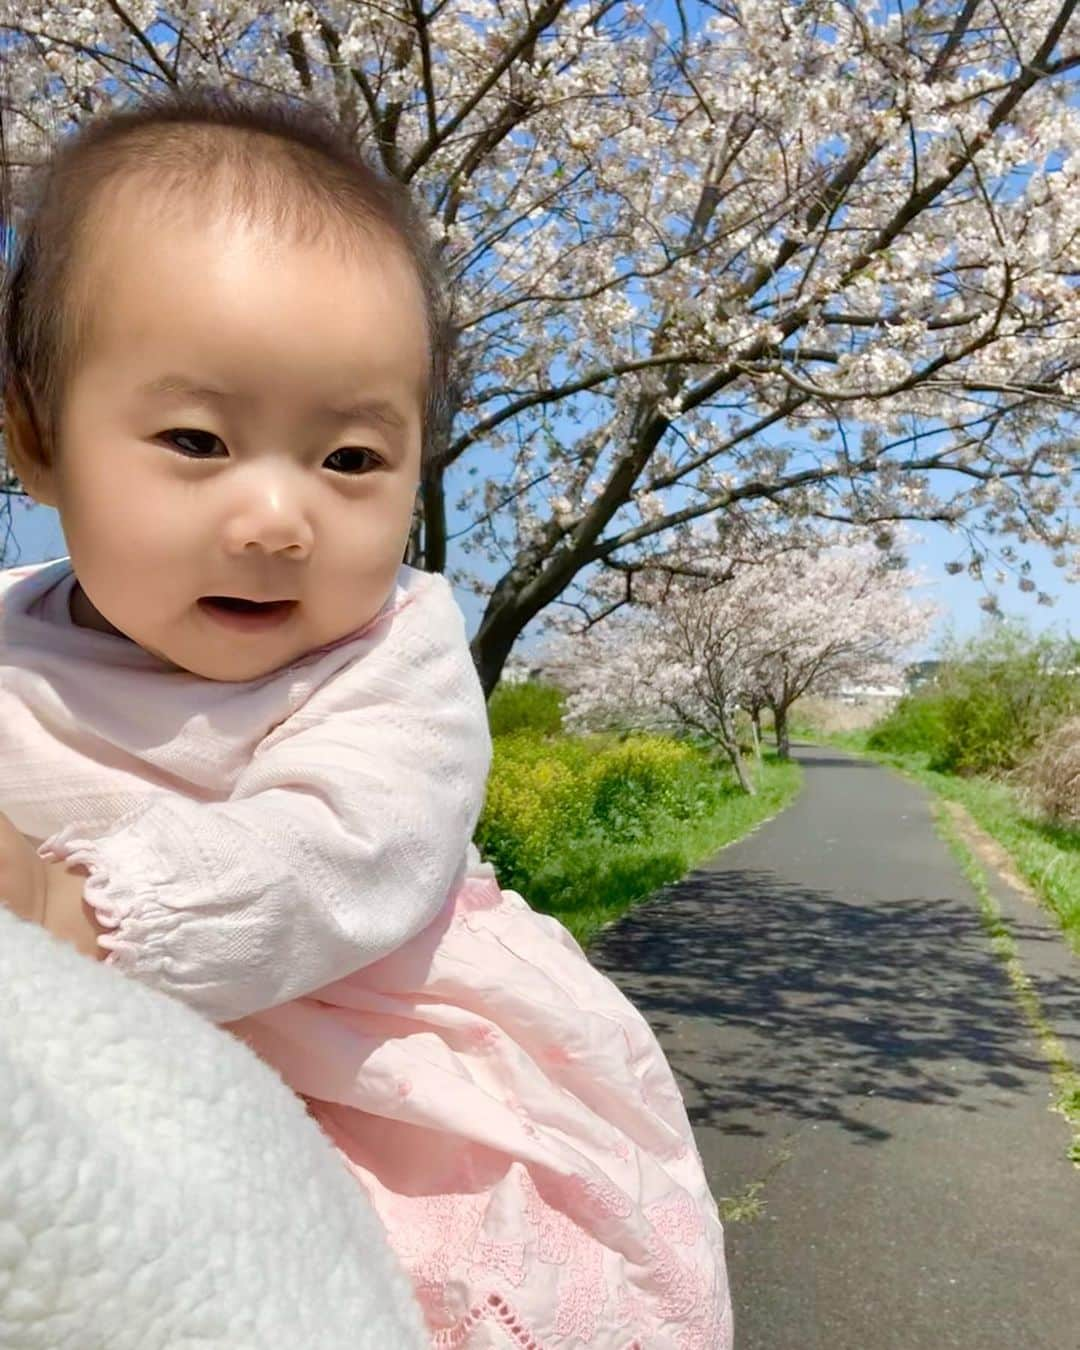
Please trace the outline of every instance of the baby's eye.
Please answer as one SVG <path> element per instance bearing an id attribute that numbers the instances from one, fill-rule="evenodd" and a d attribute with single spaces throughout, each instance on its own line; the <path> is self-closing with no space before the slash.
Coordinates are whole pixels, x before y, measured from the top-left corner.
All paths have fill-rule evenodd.
<path id="1" fill-rule="evenodd" d="M 160 437 L 188 457 L 202 459 L 212 457 L 218 449 L 227 450 L 221 438 L 212 433 L 196 429 L 182 428 L 163 432 Z M 366 448 L 346 447 L 333 452 L 326 461 L 327 465 L 349 476 L 370 471 L 381 463 L 379 457 Z M 337 458 L 338 464 L 332 463 Z"/>
<path id="2" fill-rule="evenodd" d="M 372 452 L 364 448 L 354 447 L 345 447 L 335 451 L 327 459 L 326 464 L 348 474 L 354 474 L 368 472 L 379 465 L 382 461 Z M 331 463 L 336 457 L 343 457 L 336 466 Z"/>
<path id="3" fill-rule="evenodd" d="M 161 439 L 165 440 L 186 455 L 197 458 L 205 458 L 212 454 L 216 447 L 224 447 L 220 438 L 214 434 L 196 429 L 172 429 L 161 434 Z"/>

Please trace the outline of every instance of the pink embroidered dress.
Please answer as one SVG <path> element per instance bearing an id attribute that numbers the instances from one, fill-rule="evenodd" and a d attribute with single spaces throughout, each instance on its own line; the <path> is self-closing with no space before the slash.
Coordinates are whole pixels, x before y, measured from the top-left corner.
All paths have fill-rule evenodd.
<path id="1" fill-rule="evenodd" d="M 564 928 L 500 886 L 469 842 L 481 808 L 490 755 L 485 710 L 457 608 L 445 579 L 401 568 L 393 597 L 369 627 L 256 681 L 227 685 L 172 669 L 128 640 L 76 627 L 70 619 L 71 568 L 66 560 L 0 574 L 0 807 L 46 858 L 69 858 L 88 866 L 86 895 L 104 926 L 109 964 L 184 1001 L 244 1039 L 302 1096 L 379 1212 L 427 1316 L 433 1348 L 538 1350 L 730 1350 L 733 1330 L 720 1224 L 676 1083 L 650 1028 L 609 979 L 596 971 Z"/>

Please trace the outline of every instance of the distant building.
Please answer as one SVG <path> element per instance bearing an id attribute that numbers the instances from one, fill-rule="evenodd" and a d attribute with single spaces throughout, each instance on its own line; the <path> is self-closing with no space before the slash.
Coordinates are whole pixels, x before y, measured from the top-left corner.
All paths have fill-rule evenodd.
<path id="1" fill-rule="evenodd" d="M 906 692 L 912 692 L 935 681 L 942 665 L 942 661 L 938 659 L 927 659 L 913 663 L 907 667 L 905 672 Z"/>
<path id="2" fill-rule="evenodd" d="M 518 660 L 508 660 L 501 671 L 500 681 L 507 684 L 517 684 L 532 680 L 544 680 L 545 669 L 538 664 L 532 664 Z"/>
<path id="3" fill-rule="evenodd" d="M 837 689 L 835 696 L 839 701 L 849 704 L 874 704 L 884 707 L 899 700 L 907 690 L 899 682 L 879 685 L 849 685 Z"/>

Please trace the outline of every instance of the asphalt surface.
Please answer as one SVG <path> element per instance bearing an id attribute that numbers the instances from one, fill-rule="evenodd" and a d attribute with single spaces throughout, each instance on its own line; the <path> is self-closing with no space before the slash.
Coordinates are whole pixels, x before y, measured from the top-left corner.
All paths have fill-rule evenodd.
<path id="1" fill-rule="evenodd" d="M 976 895 L 934 828 L 927 794 L 894 773 L 831 751 L 799 748 L 807 784 L 790 810 L 653 897 L 600 936 L 589 952 L 650 1020 L 680 1082 L 713 1190 L 720 1201 L 740 1200 L 743 1217 L 725 1222 L 738 1350 L 1080 1350 L 1080 1171 L 1066 1159 L 1070 1127 L 1054 1112 L 1051 1074 L 980 921 Z M 1051 1024 L 1075 1063 L 1080 1062 L 1080 965 L 1049 917 L 996 879 L 991 885 Z"/>

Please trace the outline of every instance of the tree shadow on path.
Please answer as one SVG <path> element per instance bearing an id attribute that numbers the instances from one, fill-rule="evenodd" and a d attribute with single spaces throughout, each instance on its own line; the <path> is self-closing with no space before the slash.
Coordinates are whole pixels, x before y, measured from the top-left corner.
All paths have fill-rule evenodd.
<path id="1" fill-rule="evenodd" d="M 869 1097 L 900 1103 L 948 1103 L 961 1112 L 1011 1104 L 1027 1073 L 1046 1073 L 1037 1045 L 1020 1023 L 1016 1003 L 971 901 L 919 897 L 864 903 L 793 885 L 766 870 L 698 871 L 664 890 L 598 937 L 589 954 L 646 1017 L 662 1042 L 686 1096 L 691 1122 L 730 1136 L 775 1133 L 778 1115 L 792 1123 L 830 1120 L 870 1145 L 891 1137 L 887 1129 L 860 1119 L 859 1104 Z M 1074 987 L 1056 992 L 1080 1013 L 1080 992 Z"/>

